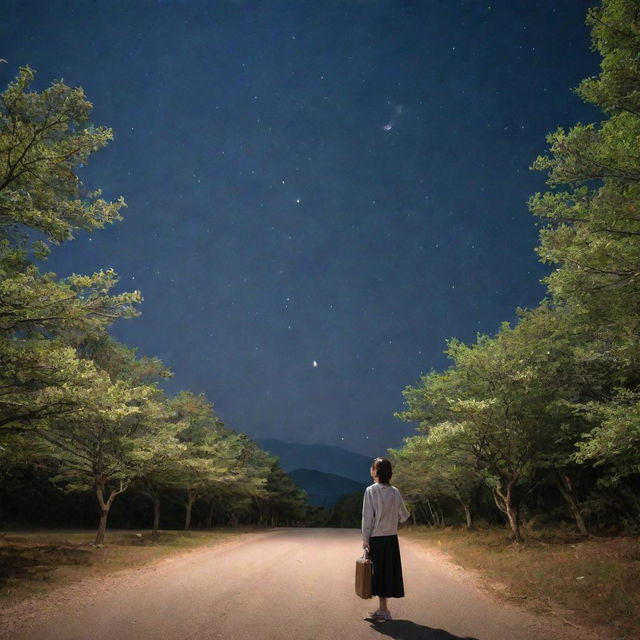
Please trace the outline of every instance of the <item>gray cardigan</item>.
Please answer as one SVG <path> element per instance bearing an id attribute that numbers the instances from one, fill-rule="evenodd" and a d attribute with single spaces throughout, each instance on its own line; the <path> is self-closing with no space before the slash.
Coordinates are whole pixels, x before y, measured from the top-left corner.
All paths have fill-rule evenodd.
<path id="1" fill-rule="evenodd" d="M 367 487 L 364 495 L 362 515 L 362 538 L 364 543 L 368 543 L 371 536 L 397 535 L 398 523 L 406 521 L 409 515 L 399 490 L 394 486 L 387 484 L 376 483 Z"/>

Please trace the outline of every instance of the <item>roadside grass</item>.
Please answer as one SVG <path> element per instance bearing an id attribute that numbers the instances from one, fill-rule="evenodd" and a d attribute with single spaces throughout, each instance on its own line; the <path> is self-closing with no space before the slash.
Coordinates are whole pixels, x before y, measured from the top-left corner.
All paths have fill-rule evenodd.
<path id="1" fill-rule="evenodd" d="M 426 546 L 443 551 L 461 566 L 478 572 L 489 590 L 503 598 L 520 603 L 535 611 L 560 615 L 569 625 L 610 628 L 618 638 L 640 639 L 640 539 L 636 537 L 597 537 L 585 539 L 569 532 L 558 530 L 525 531 L 525 542 L 519 545 L 512 542 L 506 529 L 482 529 L 470 532 L 465 529 L 453 528 L 440 529 L 418 526 L 401 528 L 401 534 Z"/>
<path id="2" fill-rule="evenodd" d="M 53 587 L 78 581 L 86 577 L 103 575 L 127 568 L 139 567 L 166 556 L 198 547 L 218 545 L 252 529 L 217 529 L 206 531 L 160 531 L 158 537 L 153 537 L 150 530 L 108 530 L 105 543 L 101 548 L 92 546 L 96 530 L 58 530 L 8 531 L 0 533 L 0 605 L 16 602 L 27 597 L 44 593 Z"/>

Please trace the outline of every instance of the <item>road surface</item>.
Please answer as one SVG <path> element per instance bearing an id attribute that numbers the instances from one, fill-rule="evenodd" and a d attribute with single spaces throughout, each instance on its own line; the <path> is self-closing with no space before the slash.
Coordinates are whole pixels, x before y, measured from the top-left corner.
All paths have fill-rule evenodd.
<path id="1" fill-rule="evenodd" d="M 538 617 L 497 601 L 480 591 L 475 578 L 417 543 L 400 537 L 406 597 L 389 600 L 394 620 L 382 623 L 372 621 L 367 614 L 377 608 L 377 598 L 363 601 L 354 594 L 355 559 L 361 554 L 360 533 L 353 529 L 306 529 L 300 528 L 246 534 L 220 546 L 195 550 L 140 568 L 88 580 L 55 590 L 45 601 L 35 601 L 11 611 L 7 610 L 0 629 L 0 637 L 18 640 L 383 640 L 388 637 L 400 640 L 589 640 L 598 636 L 570 627 L 556 617 Z"/>

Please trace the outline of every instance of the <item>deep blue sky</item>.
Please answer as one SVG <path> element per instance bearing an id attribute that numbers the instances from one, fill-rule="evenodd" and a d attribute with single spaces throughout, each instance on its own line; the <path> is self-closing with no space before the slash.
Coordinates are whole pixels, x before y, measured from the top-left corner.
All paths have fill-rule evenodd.
<path id="1" fill-rule="evenodd" d="M 502 320 L 512 320 L 517 306 L 535 306 L 545 294 L 539 280 L 548 271 L 536 258 L 537 231 L 525 200 L 544 187 L 544 175 L 527 170 L 537 154 L 545 151 L 547 132 L 600 117 L 570 90 L 584 77 L 598 73 L 599 57 L 591 51 L 585 12 L 595 2 L 507 0 L 192 2 L 0 1 L 0 74 L 4 86 L 24 63 L 38 71 L 37 89 L 57 78 L 83 88 L 94 105 L 94 123 L 114 128 L 115 140 L 80 175 L 88 188 L 101 187 L 108 198 L 126 197 L 125 221 L 56 248 L 46 268 L 64 276 L 113 266 L 120 275 L 119 291 L 141 289 L 144 299 L 139 319 L 116 322 L 112 334 L 144 355 L 159 356 L 175 373 L 166 390 L 205 392 L 227 425 L 252 436 L 337 445 L 369 455 L 379 455 L 414 430 L 391 415 L 403 407 L 402 389 L 433 368 L 445 367 L 444 340 L 453 336 L 470 342 L 478 331 L 494 333 Z"/>

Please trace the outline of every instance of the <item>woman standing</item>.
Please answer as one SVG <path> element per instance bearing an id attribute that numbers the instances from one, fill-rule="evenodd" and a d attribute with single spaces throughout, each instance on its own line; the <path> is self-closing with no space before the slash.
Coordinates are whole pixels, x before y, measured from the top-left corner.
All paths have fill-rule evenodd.
<path id="1" fill-rule="evenodd" d="M 392 473 L 392 464 L 387 458 L 375 458 L 372 463 L 370 473 L 374 483 L 365 489 L 362 516 L 362 531 L 363 547 L 371 559 L 373 568 L 372 583 L 372 594 L 379 597 L 379 609 L 371 614 L 376 620 L 392 620 L 387 604 L 387 597 L 404 597 L 404 591 L 401 561 L 397 532 L 398 523 L 406 521 L 409 515 L 399 490 L 390 484 Z"/>

